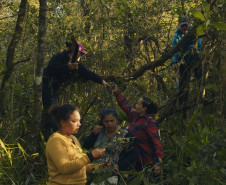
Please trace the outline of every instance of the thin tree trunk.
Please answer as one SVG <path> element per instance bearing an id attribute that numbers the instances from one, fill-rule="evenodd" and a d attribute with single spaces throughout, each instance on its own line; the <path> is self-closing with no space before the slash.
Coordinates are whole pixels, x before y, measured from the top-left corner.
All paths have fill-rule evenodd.
<path id="1" fill-rule="evenodd" d="M 5 114 L 5 105 L 3 100 L 5 100 L 6 89 L 8 85 L 10 77 L 12 73 L 14 65 L 13 60 L 14 60 L 15 50 L 18 43 L 22 34 L 22 32 L 24 21 L 26 10 L 27 0 L 21 0 L 21 3 L 19 7 L 19 11 L 17 20 L 14 33 L 11 41 L 7 51 L 6 66 L 6 71 L 3 78 L 1 85 L 0 92 L 0 97 L 2 101 L 0 101 L 0 112 L 2 116 L 2 118 Z"/>
<path id="2" fill-rule="evenodd" d="M 224 121 L 225 117 L 224 116 L 226 115 L 225 102 L 224 96 L 226 87 L 226 72 L 225 74 L 226 66 L 226 61 L 225 63 L 226 54 L 225 50 L 226 44 L 226 33 L 225 31 L 222 33 L 223 37 L 223 44 L 220 51 L 220 58 L 219 75 L 219 101 L 217 105 L 217 117 L 219 121 L 221 127 L 224 128 L 225 120 Z M 226 12 L 224 11 L 224 23 L 226 20 Z M 223 7 L 224 10 L 226 9 L 226 2 L 224 2 Z"/>
<path id="3" fill-rule="evenodd" d="M 89 16 L 90 12 L 89 6 L 89 2 L 84 0 L 81 0 L 81 6 L 83 10 L 83 15 L 85 19 L 87 16 Z M 84 30 L 86 34 L 89 34 L 90 30 L 91 24 L 89 19 L 86 19 L 84 25 Z"/>
<path id="4" fill-rule="evenodd" d="M 42 93 L 42 82 L 43 66 L 45 55 L 45 47 L 46 27 L 46 16 L 47 4 L 47 0 L 39 0 L 40 5 L 39 16 L 39 23 L 38 42 L 38 51 L 37 56 L 36 67 L 34 83 L 34 110 L 33 121 L 33 125 L 30 131 L 31 135 L 31 140 L 32 144 L 29 146 L 32 146 L 31 151 L 35 152 L 37 148 L 37 143 L 41 125 L 42 105 L 42 99 L 41 101 Z"/>

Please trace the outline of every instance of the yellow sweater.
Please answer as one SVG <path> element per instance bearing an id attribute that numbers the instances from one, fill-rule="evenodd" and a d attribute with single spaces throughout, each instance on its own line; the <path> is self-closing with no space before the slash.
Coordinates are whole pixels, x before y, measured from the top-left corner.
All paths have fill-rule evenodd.
<path id="1" fill-rule="evenodd" d="M 52 134 L 48 140 L 46 147 L 46 153 L 48 169 L 49 179 L 48 185 L 56 184 L 63 185 L 81 185 L 86 183 L 87 181 L 86 170 L 91 171 L 92 166 L 90 165 L 86 165 L 91 162 L 90 161 L 87 155 L 83 153 L 82 152 L 81 146 L 77 138 L 72 135 L 70 136 L 74 141 L 75 144 L 72 143 L 71 140 L 64 136 L 56 132 Z"/>

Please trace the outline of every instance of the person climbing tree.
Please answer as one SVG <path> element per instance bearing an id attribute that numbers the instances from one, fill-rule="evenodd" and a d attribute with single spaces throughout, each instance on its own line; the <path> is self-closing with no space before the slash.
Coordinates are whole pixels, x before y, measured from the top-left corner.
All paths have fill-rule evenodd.
<path id="1" fill-rule="evenodd" d="M 75 41 L 75 39 L 72 39 L 72 43 L 66 42 L 67 49 L 60 53 L 53 55 L 48 64 L 46 68 L 45 67 L 43 73 L 42 94 L 43 110 L 42 117 L 43 133 L 46 140 L 47 140 L 51 133 L 51 130 L 56 131 L 57 129 L 53 123 L 50 116 L 48 112 L 52 105 L 58 104 L 57 92 L 61 85 L 65 82 L 69 80 L 73 81 L 74 78 L 79 79 L 81 78 L 86 80 L 90 80 L 96 83 L 104 85 L 105 87 L 109 87 L 109 84 L 101 77 L 93 72 L 89 70 L 85 67 L 83 65 L 80 61 L 83 55 L 89 52 L 85 51 L 81 43 Z"/>
<path id="2" fill-rule="evenodd" d="M 179 99 L 179 105 L 182 109 L 184 107 L 187 101 L 188 97 L 188 90 L 190 78 L 191 74 L 190 75 L 191 69 L 194 69 L 195 78 L 200 79 L 202 75 L 202 64 L 199 56 L 201 52 L 201 40 L 198 38 L 194 40 L 189 40 L 182 46 L 178 52 L 174 54 L 170 64 L 175 72 L 179 71 L 180 78 L 179 79 L 179 89 L 178 93 Z M 190 25 L 189 26 L 189 21 L 187 17 L 186 16 L 182 16 L 182 17 L 179 21 L 179 27 L 176 31 L 172 42 L 172 47 L 174 47 L 188 32 L 194 26 Z"/>
<path id="3" fill-rule="evenodd" d="M 81 43 L 77 42 L 76 41 L 76 46 L 73 46 L 72 43 L 66 42 L 67 51 L 65 49 L 62 53 L 58 53 L 52 56 L 46 68 L 45 67 L 43 73 L 42 96 L 42 100 L 44 108 L 48 109 L 51 105 L 56 104 L 58 103 L 57 92 L 57 91 L 64 82 L 72 78 L 73 78 L 76 74 L 78 79 L 81 78 L 95 82 L 104 85 L 105 87 L 109 87 L 109 84 L 101 77 L 95 73 L 87 69 L 80 61 L 83 55 L 88 53 L 89 52 L 85 51 Z"/>

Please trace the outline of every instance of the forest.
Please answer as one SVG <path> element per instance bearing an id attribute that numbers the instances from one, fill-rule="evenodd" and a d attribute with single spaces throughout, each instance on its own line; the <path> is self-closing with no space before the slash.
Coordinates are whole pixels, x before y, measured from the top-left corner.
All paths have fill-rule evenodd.
<path id="1" fill-rule="evenodd" d="M 164 157 L 161 163 L 161 174 L 156 177 L 151 170 L 121 172 L 121 177 L 128 174 L 134 176 L 133 180 L 127 185 L 139 185 L 142 181 L 144 185 L 219 185 L 226 185 L 226 129 L 225 114 L 226 64 L 226 0 L 221 0 L 0 0 L 0 7 L 0 117 L 0 185 L 19 185 L 46 184 L 48 179 L 48 172 L 45 153 L 46 142 L 43 135 L 42 106 L 42 80 L 43 70 L 53 55 L 66 49 L 65 42 L 71 41 L 71 35 L 76 36 L 76 40 L 82 43 L 88 53 L 81 61 L 87 68 L 103 77 L 108 84 L 112 85 L 116 84 L 134 107 L 138 98 L 144 95 L 149 97 L 158 105 L 159 110 L 155 118 L 160 126 Z M 93 126 L 99 123 L 101 111 L 107 107 L 114 107 L 119 114 L 120 125 L 129 126 L 130 120 L 119 106 L 111 90 L 93 82 L 75 79 L 64 83 L 58 94 L 61 105 L 68 103 L 72 104 L 79 108 L 81 116 L 81 128 L 76 136 L 82 144 L 85 137 L 91 133 Z M 192 39 L 200 38 L 202 45 L 200 57 L 202 64 L 202 77 L 198 81 L 191 72 L 188 90 L 189 94 L 186 107 L 179 108 L 176 81 L 180 74 L 172 70 L 170 63 L 172 57 L 186 41 Z M 193 28 L 176 46 L 171 47 L 172 40 L 178 26 L 178 21 L 183 14 L 188 17 Z M 93 175 L 102 182 L 111 172 L 111 168 L 98 171 Z"/>

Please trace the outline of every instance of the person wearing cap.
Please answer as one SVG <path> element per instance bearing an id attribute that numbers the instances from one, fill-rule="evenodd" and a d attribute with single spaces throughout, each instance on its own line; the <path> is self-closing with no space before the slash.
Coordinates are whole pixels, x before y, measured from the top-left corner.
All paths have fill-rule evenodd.
<path id="1" fill-rule="evenodd" d="M 75 74 L 76 73 L 78 79 L 82 78 L 86 80 L 90 80 L 96 83 L 104 85 L 105 87 L 109 87 L 109 84 L 101 77 L 95 73 L 87 69 L 80 61 L 83 55 L 88 53 L 89 52 L 85 51 L 81 43 L 77 42 L 78 50 L 76 61 L 75 63 L 72 63 L 73 53 L 73 47 L 71 43 L 66 42 L 66 46 L 68 49 L 63 51 L 62 53 L 58 53 L 52 56 L 46 68 L 44 68 L 43 74 L 42 95 L 42 100 L 44 108 L 48 109 L 51 105 L 59 103 L 58 102 L 57 95 L 57 91 L 63 82 L 64 82 L 72 78 Z"/>
<path id="2" fill-rule="evenodd" d="M 184 106 L 184 104 L 187 100 L 188 96 L 188 92 L 186 91 L 185 93 L 185 88 L 188 87 L 190 78 L 190 69 L 192 68 L 194 69 L 194 73 L 196 78 L 200 79 L 202 75 L 202 66 L 201 62 L 194 62 L 197 61 L 201 52 L 201 41 L 198 37 L 196 40 L 189 40 L 186 42 L 184 44 L 177 53 L 174 54 L 170 64 L 171 67 L 172 65 L 173 70 L 177 72 L 179 69 L 179 76 L 180 74 L 179 83 L 179 95 L 178 93 L 179 99 L 179 104 L 180 106 Z M 179 27 L 176 31 L 172 42 L 172 47 L 173 47 L 187 34 L 189 30 L 191 30 L 193 26 L 189 25 L 189 21 L 187 17 L 183 15 L 179 22 Z M 193 49 L 196 48 L 195 50 Z"/>

